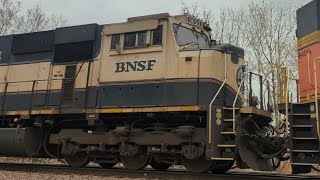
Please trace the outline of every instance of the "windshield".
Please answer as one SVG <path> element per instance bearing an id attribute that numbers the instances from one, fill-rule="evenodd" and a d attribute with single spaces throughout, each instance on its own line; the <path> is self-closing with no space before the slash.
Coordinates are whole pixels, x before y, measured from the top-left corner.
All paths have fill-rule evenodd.
<path id="1" fill-rule="evenodd" d="M 188 28 L 175 24 L 173 24 L 173 27 L 177 43 L 180 46 L 187 45 L 193 43 L 201 45 L 199 46 L 207 45 L 208 43 L 208 37 L 204 34 Z"/>

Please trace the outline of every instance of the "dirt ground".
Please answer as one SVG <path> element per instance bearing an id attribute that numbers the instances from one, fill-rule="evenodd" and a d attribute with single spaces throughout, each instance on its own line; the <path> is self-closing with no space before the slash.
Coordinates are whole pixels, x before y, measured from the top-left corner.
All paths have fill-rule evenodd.
<path id="1" fill-rule="evenodd" d="M 0 170 L 0 179 L 11 180 L 57 180 L 103 180 L 134 180 L 131 178 L 125 178 L 107 177 L 100 176 L 84 175 L 68 175 L 45 173 L 36 173 L 24 172 L 20 172 L 6 171 Z M 134 179 L 137 180 L 141 180 L 139 179 Z"/>
<path id="2" fill-rule="evenodd" d="M 13 171 L 12 171 L 0 170 L 0 180 L 18 180 L 16 179 L 23 180 L 121 180 L 143 180 L 141 179 L 124 178 L 110 177 L 99 176 L 87 175 L 76 175 L 72 174 L 68 175 L 64 174 L 46 173 L 23 172 Z M 23 158 L 18 158 L 0 157 L 0 163 L 2 162 L 23 163 L 46 164 L 62 164 L 62 163 L 56 160 L 51 159 Z M 91 165 L 97 165 L 93 163 L 92 163 Z"/>
<path id="3" fill-rule="evenodd" d="M 107 180 L 105 179 L 111 180 L 126 179 L 126 178 L 106 177 L 101 176 L 83 175 L 72 175 L 44 173 L 22 172 L 16 172 L 10 171 L 0 170 L 0 179 L 12 180 L 17 179 L 35 180 L 39 179 L 44 180 L 65 180 L 69 179 L 76 180 L 85 180 L 89 179 L 96 180 Z M 0 162 L 7 162 L 22 163 L 26 163 L 53 164 L 62 164 L 59 161 L 51 159 L 40 159 L 32 158 L 34 159 L 26 158 L 14 158 L 0 157 Z M 284 162 L 283 161 L 277 170 L 277 172 L 278 172 L 282 174 L 291 174 L 291 168 L 289 160 Z M 253 172 L 253 170 L 249 169 L 240 169 L 236 168 L 231 170 L 232 171 L 238 171 Z M 313 175 L 320 175 L 319 171 L 311 170 L 313 171 L 312 172 L 308 174 Z M 98 164 L 91 163 L 90 165 L 94 166 Z M 129 178 L 127 178 L 127 179 L 133 180 Z M 182 168 L 179 165 L 178 167 Z M 141 179 L 137 179 L 135 180 L 139 180 Z"/>

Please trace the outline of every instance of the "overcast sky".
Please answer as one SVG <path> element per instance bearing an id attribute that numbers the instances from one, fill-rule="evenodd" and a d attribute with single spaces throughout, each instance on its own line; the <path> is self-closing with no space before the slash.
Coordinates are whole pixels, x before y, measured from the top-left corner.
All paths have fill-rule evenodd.
<path id="1" fill-rule="evenodd" d="M 128 17 L 159 13 L 168 12 L 172 15 L 175 15 L 181 13 L 181 0 L 16 0 L 22 2 L 25 9 L 33 6 L 38 2 L 44 10 L 49 13 L 62 13 L 68 20 L 68 25 L 74 25 L 92 23 L 96 23 L 103 24 L 126 21 Z M 197 0 L 202 4 L 206 4 L 206 7 L 211 9 L 218 14 L 220 8 L 225 7 L 232 7 L 234 8 L 247 6 L 252 0 Z M 295 1 L 302 4 L 305 4 L 312 0 L 286 0 L 288 1 Z M 184 0 L 184 2 L 191 3 L 196 0 Z M 277 2 L 284 2 L 285 0 L 271 0 Z M 253 0 L 256 1 L 263 1 L 261 0 Z"/>

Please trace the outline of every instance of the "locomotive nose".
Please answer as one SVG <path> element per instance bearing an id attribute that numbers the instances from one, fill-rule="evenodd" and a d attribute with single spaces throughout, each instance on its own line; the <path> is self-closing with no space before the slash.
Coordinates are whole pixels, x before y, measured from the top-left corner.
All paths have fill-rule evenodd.
<path id="1" fill-rule="evenodd" d="M 243 162 L 244 162 L 251 168 L 255 170 L 264 171 L 273 171 L 274 169 L 272 162 L 268 159 L 263 158 L 256 150 L 260 147 L 257 147 L 254 142 L 252 142 L 251 138 L 245 135 L 242 135 L 238 137 L 238 152 Z"/>
<path id="2" fill-rule="evenodd" d="M 287 152 L 286 138 L 279 136 L 265 136 L 266 132 L 266 127 L 259 124 L 259 119 L 256 118 L 252 119 L 248 119 L 241 122 L 241 127 L 237 136 L 237 150 L 242 162 L 246 163 L 247 166 L 255 170 L 262 171 L 274 171 L 280 164 L 280 162 L 286 160 L 284 156 Z"/>

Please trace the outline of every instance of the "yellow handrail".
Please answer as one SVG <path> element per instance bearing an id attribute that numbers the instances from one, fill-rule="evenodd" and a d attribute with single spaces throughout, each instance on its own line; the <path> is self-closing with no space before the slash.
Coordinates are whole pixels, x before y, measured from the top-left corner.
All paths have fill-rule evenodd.
<path id="1" fill-rule="evenodd" d="M 287 69 L 285 72 L 285 79 L 286 77 L 285 86 L 285 99 L 286 115 L 286 122 L 285 126 L 286 126 L 285 132 L 285 136 L 288 136 L 289 132 L 288 134 L 289 128 L 289 117 L 288 102 L 288 90 L 289 76 L 287 72 Z"/>
<path id="2" fill-rule="evenodd" d="M 315 58 L 314 63 L 314 75 L 315 91 L 315 99 L 316 111 L 316 115 L 317 133 L 318 137 L 320 140 L 319 124 L 319 117 L 318 102 L 318 91 L 317 78 L 317 74 L 316 61 L 320 59 L 320 57 L 316 57 L 318 58 Z"/>
<path id="3" fill-rule="evenodd" d="M 237 93 L 233 102 L 233 131 L 235 134 L 235 122 L 236 124 L 235 119 L 235 105 L 241 89 L 244 83 L 245 78 L 244 77 L 241 81 L 241 83 L 237 91 Z M 246 77 L 246 76 L 247 75 L 243 76 Z"/>
<path id="4" fill-rule="evenodd" d="M 225 53 L 225 71 L 224 78 L 225 78 L 222 84 L 215 95 L 212 99 L 209 105 L 209 113 L 208 118 L 209 116 L 208 121 L 209 121 L 208 124 L 209 128 L 208 126 L 208 141 L 210 145 L 212 141 L 211 135 L 212 129 L 212 105 L 220 92 L 222 88 L 225 84 L 227 80 L 227 64 L 226 66 L 227 58 L 227 53 Z"/>

